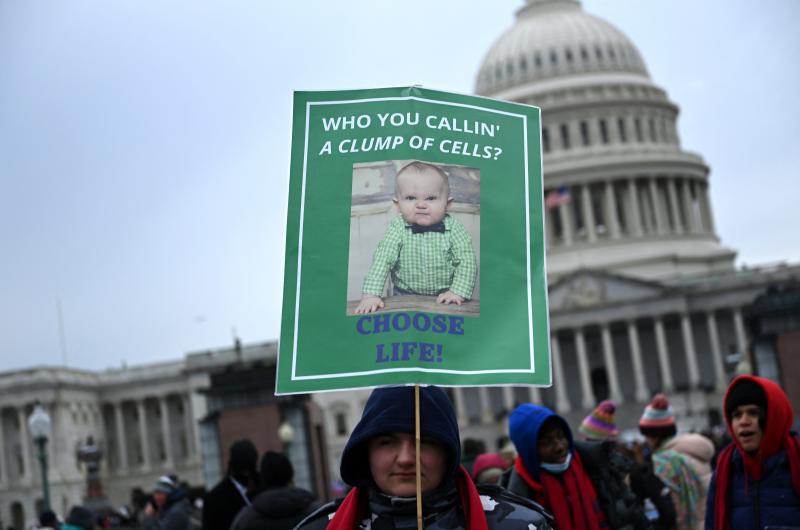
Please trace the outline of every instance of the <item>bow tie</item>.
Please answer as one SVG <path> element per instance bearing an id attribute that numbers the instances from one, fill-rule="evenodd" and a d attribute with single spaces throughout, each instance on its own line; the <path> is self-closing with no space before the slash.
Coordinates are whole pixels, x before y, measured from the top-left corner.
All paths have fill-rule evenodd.
<path id="1" fill-rule="evenodd" d="M 416 224 L 411 224 L 410 227 L 413 234 L 423 233 L 428 232 L 434 232 L 445 233 L 445 227 L 444 222 L 441 221 L 435 224 L 427 226 L 423 226 Z"/>

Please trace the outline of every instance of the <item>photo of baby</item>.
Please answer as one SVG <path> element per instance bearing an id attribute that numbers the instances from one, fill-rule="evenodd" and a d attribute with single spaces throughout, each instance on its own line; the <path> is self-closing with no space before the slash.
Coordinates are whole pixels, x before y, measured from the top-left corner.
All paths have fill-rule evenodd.
<path id="1" fill-rule="evenodd" d="M 364 314 L 380 311 L 413 309 L 439 313 L 479 314 L 479 288 L 480 178 L 478 169 L 461 166 L 436 164 L 419 161 L 385 161 L 354 165 L 347 314 Z"/>

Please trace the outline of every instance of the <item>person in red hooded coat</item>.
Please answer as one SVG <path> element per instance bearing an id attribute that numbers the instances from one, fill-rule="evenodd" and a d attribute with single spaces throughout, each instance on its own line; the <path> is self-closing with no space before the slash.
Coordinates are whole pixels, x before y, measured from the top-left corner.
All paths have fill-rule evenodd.
<path id="1" fill-rule="evenodd" d="M 708 493 L 705 526 L 705 530 L 725 530 L 800 529 L 800 441 L 795 433 L 789 433 L 795 415 L 786 395 L 779 385 L 769 380 L 754 376 L 739 376 L 730 384 L 724 399 L 725 420 L 733 442 L 720 453 Z"/>

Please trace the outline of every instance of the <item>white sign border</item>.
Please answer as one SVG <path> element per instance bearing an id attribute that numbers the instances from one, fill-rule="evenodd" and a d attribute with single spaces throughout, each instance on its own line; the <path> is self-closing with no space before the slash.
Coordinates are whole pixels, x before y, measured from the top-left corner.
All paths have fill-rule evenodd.
<path id="1" fill-rule="evenodd" d="M 530 369 L 472 370 L 455 370 L 414 367 L 390 368 L 375 370 L 306 376 L 298 376 L 296 372 L 302 266 L 302 251 L 309 138 L 309 120 L 312 106 L 333 105 L 386 101 L 407 101 L 411 100 L 434 104 L 467 108 L 514 117 L 521 119 L 523 128 L 526 238 L 526 242 L 530 242 L 530 224 L 528 144 L 527 115 L 461 103 L 434 100 L 415 96 L 391 96 L 387 97 L 326 101 L 307 101 L 306 107 L 300 213 L 300 219 L 298 233 L 298 253 L 294 324 L 293 332 L 291 381 L 303 381 L 355 377 L 398 372 L 419 372 L 467 375 L 536 373 L 534 343 L 533 309 L 531 294 L 531 269 L 530 244 L 526 244 L 526 262 Z M 549 308 L 545 315 L 547 332 L 549 337 Z M 542 161 L 540 155 L 540 175 L 542 167 Z M 552 365 L 550 371 L 552 375 Z"/>

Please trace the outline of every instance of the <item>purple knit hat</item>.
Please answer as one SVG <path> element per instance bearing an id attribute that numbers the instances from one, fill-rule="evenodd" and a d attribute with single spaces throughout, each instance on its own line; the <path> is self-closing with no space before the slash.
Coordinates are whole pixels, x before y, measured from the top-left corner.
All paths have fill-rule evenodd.
<path id="1" fill-rule="evenodd" d="M 615 423 L 615 414 L 616 406 L 614 402 L 610 400 L 604 400 L 598 405 L 596 409 L 585 418 L 579 427 L 579 431 L 587 438 L 593 440 L 613 440 L 619 435 L 619 431 Z"/>

